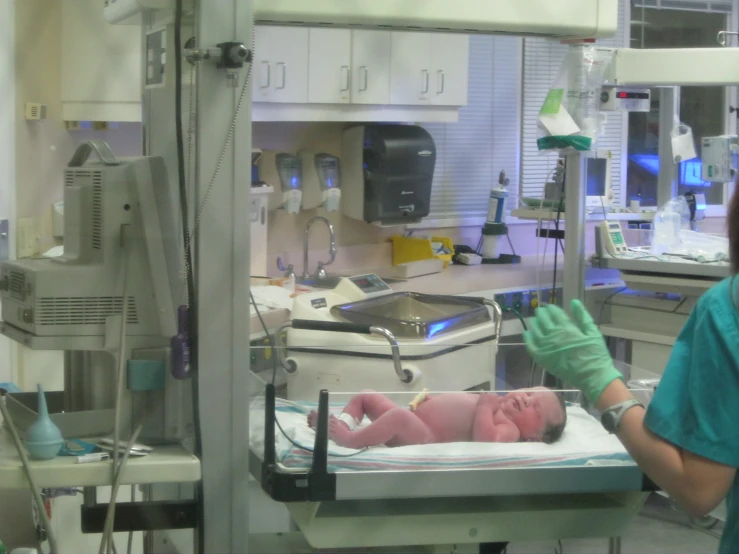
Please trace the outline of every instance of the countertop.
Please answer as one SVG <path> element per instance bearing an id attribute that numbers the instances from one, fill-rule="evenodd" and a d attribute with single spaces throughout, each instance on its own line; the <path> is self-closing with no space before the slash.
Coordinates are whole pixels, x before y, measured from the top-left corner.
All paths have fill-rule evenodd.
<path id="1" fill-rule="evenodd" d="M 430 294 L 450 294 L 454 295 L 486 291 L 533 287 L 537 286 L 537 272 L 538 268 L 535 257 L 524 257 L 521 264 L 509 265 L 483 265 L 475 266 L 451 265 L 440 273 L 418 277 L 404 281 L 395 281 L 389 284 L 395 291 L 409 291 Z M 585 280 L 589 282 L 595 281 L 612 282 L 620 281 L 620 272 L 612 270 L 603 270 L 596 268 L 586 268 Z M 553 265 L 550 261 L 540 268 L 540 283 L 543 288 L 552 281 Z M 561 262 L 558 266 L 558 284 L 562 284 L 564 273 Z"/>
<path id="2" fill-rule="evenodd" d="M 389 287 L 398 292 L 415 292 L 427 294 L 443 294 L 458 295 L 532 288 L 537 287 L 537 270 L 540 271 L 540 287 L 545 288 L 552 285 L 553 265 L 551 258 L 539 268 L 535 257 L 523 257 L 521 264 L 509 265 L 483 265 L 475 266 L 451 265 L 439 273 L 402 280 L 388 280 Z M 589 284 L 608 284 L 620 282 L 620 272 L 616 270 L 604 270 L 596 268 L 586 268 L 585 280 Z M 289 320 L 290 316 L 288 310 L 274 310 L 262 315 L 268 328 L 274 328 Z M 251 339 L 263 336 L 261 324 L 255 314 L 251 319 Z M 561 261 L 558 265 L 558 286 L 562 284 L 564 274 L 563 265 Z M 360 275 L 371 270 L 358 269 L 345 274 L 352 275 Z"/>

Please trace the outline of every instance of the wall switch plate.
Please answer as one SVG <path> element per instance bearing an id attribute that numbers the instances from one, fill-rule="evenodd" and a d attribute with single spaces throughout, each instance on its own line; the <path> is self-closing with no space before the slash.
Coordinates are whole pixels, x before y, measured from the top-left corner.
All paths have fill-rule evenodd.
<path id="1" fill-rule="evenodd" d="M 37 227 L 35 218 L 24 218 L 17 221 L 17 241 L 16 246 L 18 258 L 27 258 L 32 257 L 38 253 L 38 238 Z"/>
<path id="2" fill-rule="evenodd" d="M 47 107 L 45 104 L 35 103 L 25 103 L 25 119 L 28 121 L 36 121 L 45 120 L 47 116 Z"/>

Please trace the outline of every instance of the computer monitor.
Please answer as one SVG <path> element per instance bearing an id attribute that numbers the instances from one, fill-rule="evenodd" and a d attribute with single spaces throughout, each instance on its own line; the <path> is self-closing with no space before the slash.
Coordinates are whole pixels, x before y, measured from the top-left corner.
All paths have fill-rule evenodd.
<path id="1" fill-rule="evenodd" d="M 608 208 L 613 200 L 612 183 L 612 151 L 599 150 L 585 153 L 584 156 L 586 160 L 586 206 L 590 208 Z"/>

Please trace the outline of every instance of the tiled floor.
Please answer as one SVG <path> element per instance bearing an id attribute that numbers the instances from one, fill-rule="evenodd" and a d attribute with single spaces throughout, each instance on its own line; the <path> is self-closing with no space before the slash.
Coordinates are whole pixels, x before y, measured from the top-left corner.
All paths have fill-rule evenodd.
<path id="1" fill-rule="evenodd" d="M 621 554 L 713 554 L 717 552 L 719 541 L 718 537 L 691 527 L 689 519 L 684 513 L 673 510 L 667 500 L 657 496 L 653 496 L 622 538 Z M 559 544 L 553 541 L 539 542 L 520 542 L 509 544 L 506 554 L 552 554 L 556 553 L 569 554 L 609 554 L 608 539 L 590 539 L 588 540 L 567 540 Z M 279 548 L 274 541 L 275 537 L 254 538 L 250 548 L 254 554 L 275 554 L 279 553 L 302 554 L 316 553 L 304 541 L 300 533 L 295 533 L 295 543 L 288 545 L 284 544 L 285 535 L 281 539 Z M 329 551 L 344 554 L 362 552 L 380 553 L 427 554 L 450 554 L 455 551 L 448 548 L 402 549 L 390 548 L 359 550 L 355 549 L 343 549 Z M 467 545 L 456 549 L 457 554 L 477 554 L 477 547 Z M 720 524 L 709 533 L 720 534 Z"/>
<path id="2" fill-rule="evenodd" d="M 651 498 L 641 513 L 631 524 L 627 532 L 622 538 L 622 554 L 712 554 L 717 552 L 719 539 L 705 532 L 689 527 L 689 519 L 685 514 L 672 510 L 667 501 L 656 496 Z M 574 540 L 562 542 L 562 554 L 608 554 L 608 542 L 603 540 Z M 558 544 L 550 542 L 542 543 L 533 542 L 510 544 L 506 554 L 552 554 L 556 551 L 560 552 Z M 710 532 L 720 534 L 720 524 Z"/>

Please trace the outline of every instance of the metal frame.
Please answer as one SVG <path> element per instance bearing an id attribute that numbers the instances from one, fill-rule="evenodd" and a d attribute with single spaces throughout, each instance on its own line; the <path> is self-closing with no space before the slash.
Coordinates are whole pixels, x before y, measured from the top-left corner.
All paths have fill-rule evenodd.
<path id="1" fill-rule="evenodd" d="M 565 268 L 563 282 L 563 302 L 567 310 L 574 299 L 584 299 L 585 251 L 585 241 L 586 215 L 585 211 L 586 197 L 586 188 L 583 184 L 586 173 L 586 157 L 578 153 L 567 155 L 566 162 L 565 193 L 565 213 L 567 218 L 565 237 Z"/>
<path id="2" fill-rule="evenodd" d="M 322 392 L 319 399 L 317 424 L 311 468 L 304 470 L 282 467 L 276 459 L 275 444 L 276 397 L 274 385 L 267 385 L 265 393 L 265 414 L 264 451 L 262 457 L 251 449 L 250 453 L 252 474 L 268 495 L 276 501 L 285 503 L 363 500 L 386 500 L 496 496 L 636 492 L 649 492 L 657 489 L 636 464 L 623 466 L 481 469 L 452 469 L 440 471 L 360 471 L 328 472 L 328 442 L 329 396 L 327 391 Z"/>
<path id="3" fill-rule="evenodd" d="M 250 200 L 251 164 L 244 162 L 243 152 L 251 152 L 251 95 L 247 90 L 248 97 L 242 106 L 231 144 L 222 160 L 219 178 L 212 190 L 200 222 L 195 251 L 198 289 L 198 324 L 199 340 L 198 361 L 203 377 L 198 381 L 203 453 L 202 461 L 203 525 L 204 542 L 200 547 L 203 552 L 248 552 L 248 501 L 246 493 L 249 481 L 248 409 L 249 379 L 244 364 L 249 358 L 249 337 L 250 323 L 249 297 L 250 221 L 244 214 L 249 212 Z M 238 98 L 247 70 L 246 65 L 239 73 L 238 86 L 230 88 L 224 71 L 213 64 L 200 63 L 197 72 L 197 123 L 198 135 L 196 156 L 198 189 L 196 195 L 198 207 L 206 198 L 207 188 L 215 171 L 238 104 Z M 199 46 L 213 45 L 232 40 L 252 45 L 252 2 L 248 0 L 225 0 L 217 2 L 199 2 L 196 17 L 196 34 Z"/>

